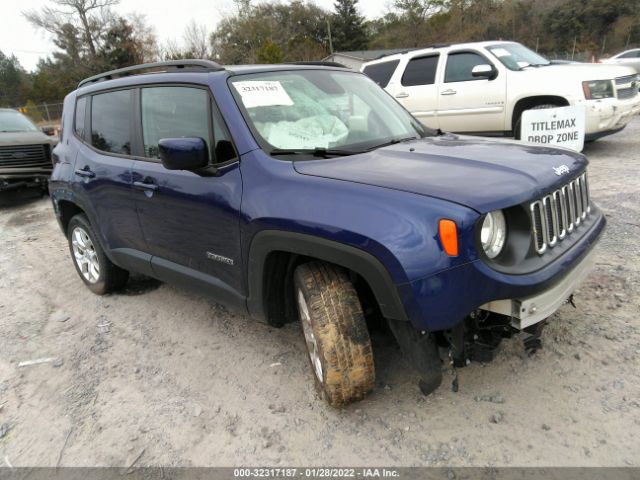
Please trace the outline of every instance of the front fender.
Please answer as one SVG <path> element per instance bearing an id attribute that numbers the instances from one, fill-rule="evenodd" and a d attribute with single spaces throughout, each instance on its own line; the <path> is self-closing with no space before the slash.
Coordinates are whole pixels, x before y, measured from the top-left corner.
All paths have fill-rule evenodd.
<path id="1" fill-rule="evenodd" d="M 406 312 L 411 306 L 402 302 L 397 292 L 397 286 L 476 260 L 474 229 L 479 214 L 470 208 L 443 200 L 408 192 L 352 182 L 305 175 L 296 172 L 290 161 L 275 160 L 258 150 L 242 156 L 241 165 L 243 179 L 242 240 L 247 276 L 246 287 L 250 310 L 259 316 L 265 311 L 262 304 L 264 261 L 270 251 L 281 251 L 317 258 L 343 266 L 359 274 L 369 283 L 385 316 L 396 319 L 409 319 Z M 438 234 L 439 219 L 453 219 L 458 226 L 459 256 L 451 257 L 444 253 Z"/>
<path id="2" fill-rule="evenodd" d="M 344 267 L 355 272 L 365 280 L 373 291 L 381 311 L 385 317 L 400 320 L 407 320 L 404 307 L 401 301 L 396 288 L 385 266 L 372 255 L 360 249 L 338 242 L 306 234 L 276 230 L 264 230 L 255 235 L 251 243 L 250 251 L 247 264 L 249 293 L 247 301 L 248 310 L 254 316 L 265 317 L 264 298 L 264 274 L 265 260 L 270 253 L 280 251 L 312 257 Z"/>

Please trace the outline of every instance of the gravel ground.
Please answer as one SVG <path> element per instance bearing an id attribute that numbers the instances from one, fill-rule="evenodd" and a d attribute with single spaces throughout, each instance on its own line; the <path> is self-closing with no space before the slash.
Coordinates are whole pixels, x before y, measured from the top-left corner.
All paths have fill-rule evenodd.
<path id="1" fill-rule="evenodd" d="M 543 335 L 544 349 L 528 358 L 519 337 L 504 341 L 495 361 L 488 365 L 474 364 L 459 371 L 459 392 L 451 392 L 451 372 L 446 371 L 444 384 L 428 398 L 419 394 L 416 375 L 409 369 L 390 337 L 377 334 L 374 343 L 378 386 L 367 400 L 337 411 L 316 398 L 299 325 L 295 324 L 277 330 L 233 314 L 208 300 L 152 280 L 134 277 L 125 292 L 100 298 L 90 293 L 77 277 L 48 199 L 5 199 L 0 211 L 0 461 L 22 466 L 128 466 L 143 451 L 137 466 L 319 465 L 401 466 L 615 466 L 640 465 L 640 331 L 638 319 L 640 283 L 640 121 L 638 117 L 624 132 L 588 145 L 592 196 L 609 217 L 608 229 L 598 248 L 597 266 L 575 295 L 577 309 L 565 304 L 551 319 Z M 50 357 L 52 362 L 20 367 L 21 361 Z"/>

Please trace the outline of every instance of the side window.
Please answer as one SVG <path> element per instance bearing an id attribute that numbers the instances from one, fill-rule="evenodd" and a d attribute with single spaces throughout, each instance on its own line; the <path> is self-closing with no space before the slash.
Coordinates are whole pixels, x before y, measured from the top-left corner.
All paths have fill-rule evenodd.
<path id="1" fill-rule="evenodd" d="M 164 138 L 191 137 L 198 137 L 205 140 L 210 151 L 210 157 L 215 158 L 217 162 L 223 162 L 236 157 L 235 151 L 220 115 L 215 108 L 212 124 L 215 141 L 212 141 L 210 133 L 209 110 L 210 99 L 206 90 L 198 88 L 175 86 L 176 87 L 150 87 L 141 89 L 141 109 L 144 155 L 149 158 L 159 159 L 158 142 Z"/>
<path id="2" fill-rule="evenodd" d="M 632 51 L 618 56 L 617 58 L 637 58 L 639 55 L 640 57 L 640 51 Z"/>
<path id="3" fill-rule="evenodd" d="M 131 155 L 131 109 L 132 95 L 130 90 L 117 91 L 94 95 L 92 99 L 91 116 L 91 145 L 104 152 Z"/>
<path id="4" fill-rule="evenodd" d="M 402 85 L 405 86 L 430 85 L 435 83 L 435 77 L 438 63 L 439 55 L 434 55 L 430 56 L 413 58 L 409 61 L 401 80 Z"/>
<path id="5" fill-rule="evenodd" d="M 458 53 L 453 53 L 448 55 L 447 63 L 445 73 L 445 83 L 477 80 L 481 80 L 482 78 L 472 76 L 472 70 L 475 66 L 485 64 L 490 64 L 490 62 L 482 56 L 478 54 L 470 52 L 462 52 Z"/>
<path id="6" fill-rule="evenodd" d="M 375 64 L 368 66 L 363 69 L 363 73 L 369 77 L 377 83 L 380 87 L 385 88 L 388 84 L 396 68 L 399 63 L 399 60 L 393 60 L 395 61 L 384 62 Z"/>
<path id="7" fill-rule="evenodd" d="M 85 139 L 85 117 L 86 101 L 87 97 L 82 97 L 76 101 L 76 105 L 74 119 L 74 131 L 80 138 Z"/>

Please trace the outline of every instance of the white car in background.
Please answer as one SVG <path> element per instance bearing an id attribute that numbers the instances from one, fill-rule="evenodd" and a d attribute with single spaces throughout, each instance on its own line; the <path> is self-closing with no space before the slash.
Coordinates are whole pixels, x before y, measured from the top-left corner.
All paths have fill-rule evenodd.
<path id="1" fill-rule="evenodd" d="M 640 48 L 625 51 L 606 59 L 602 59 L 601 62 L 607 64 L 612 64 L 628 66 L 633 68 L 640 73 Z"/>
<path id="2" fill-rule="evenodd" d="M 586 110 L 585 140 L 590 141 L 623 129 L 640 110 L 639 80 L 636 72 L 631 67 L 596 64 L 552 64 L 546 59 L 518 43 L 503 41 L 487 41 L 482 42 L 430 47 L 387 56 L 365 63 L 361 70 L 391 94 L 425 125 L 446 131 L 496 136 L 520 136 L 520 117 L 525 110 L 572 105 L 584 105 Z"/>

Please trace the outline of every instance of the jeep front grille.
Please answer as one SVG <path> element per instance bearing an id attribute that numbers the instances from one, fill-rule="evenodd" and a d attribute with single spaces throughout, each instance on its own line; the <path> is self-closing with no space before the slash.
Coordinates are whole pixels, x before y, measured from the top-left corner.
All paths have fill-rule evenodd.
<path id="1" fill-rule="evenodd" d="M 584 220 L 590 212 L 590 200 L 587 176 L 586 172 L 574 180 L 548 195 L 531 203 L 530 208 L 532 219 L 532 233 L 535 249 L 538 254 L 542 254 L 549 248 L 553 247 L 575 231 Z"/>
<path id="2" fill-rule="evenodd" d="M 0 168 L 51 168 L 52 166 L 49 156 L 49 145 L 43 144 L 38 145 L 2 146 L 0 146 Z"/>

